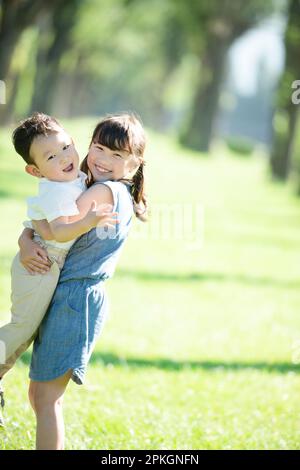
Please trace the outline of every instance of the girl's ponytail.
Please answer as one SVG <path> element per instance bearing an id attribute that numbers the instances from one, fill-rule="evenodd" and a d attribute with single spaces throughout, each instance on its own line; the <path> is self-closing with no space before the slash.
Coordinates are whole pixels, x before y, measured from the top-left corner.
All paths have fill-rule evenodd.
<path id="1" fill-rule="evenodd" d="M 132 182 L 133 184 L 131 189 L 131 193 L 133 200 L 134 206 L 134 210 L 136 217 L 143 221 L 147 221 L 147 208 L 148 210 L 147 200 L 146 196 L 144 192 L 144 168 L 145 162 L 142 162 L 136 172 L 132 178 Z"/>

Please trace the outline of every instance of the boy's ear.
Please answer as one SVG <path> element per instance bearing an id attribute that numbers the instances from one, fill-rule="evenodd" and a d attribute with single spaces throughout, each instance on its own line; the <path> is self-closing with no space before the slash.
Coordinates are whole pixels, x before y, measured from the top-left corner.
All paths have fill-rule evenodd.
<path id="1" fill-rule="evenodd" d="M 43 177 L 42 176 L 39 169 L 33 164 L 29 164 L 25 166 L 25 171 L 32 176 L 34 176 L 39 178 Z"/>

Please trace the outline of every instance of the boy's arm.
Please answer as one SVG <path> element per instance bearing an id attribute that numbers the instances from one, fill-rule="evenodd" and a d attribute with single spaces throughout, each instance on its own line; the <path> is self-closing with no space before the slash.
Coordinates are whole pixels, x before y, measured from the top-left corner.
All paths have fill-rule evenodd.
<path id="1" fill-rule="evenodd" d="M 43 274 L 49 271 L 51 264 L 48 258 L 47 251 L 38 244 L 32 240 L 33 235 L 34 231 L 26 227 L 22 233 L 18 240 L 18 242 L 20 249 L 20 261 L 26 270 L 31 274 L 39 273 Z"/>
<path id="2" fill-rule="evenodd" d="M 65 242 L 71 240 L 80 236 L 99 224 L 110 226 L 118 221 L 115 220 L 116 213 L 110 213 L 113 206 L 113 199 L 111 191 L 106 185 L 98 185 L 90 188 L 79 196 L 76 202 L 79 212 L 76 216 L 60 217 L 49 223 L 46 220 L 32 221 L 35 231 L 45 240 L 55 240 L 59 242 Z M 91 207 L 98 204 L 97 211 L 101 211 L 102 215 L 97 215 Z"/>
<path id="3" fill-rule="evenodd" d="M 90 188 L 86 191 L 82 193 L 76 201 L 77 206 L 79 211 L 79 215 L 64 217 L 60 217 L 49 223 L 55 240 L 59 242 L 65 242 L 78 237 L 97 226 L 106 226 L 111 227 L 118 222 L 116 219 L 117 213 L 112 213 L 111 211 L 113 207 L 113 199 L 111 190 L 106 185 L 98 185 Z M 97 207 L 97 211 L 95 211 L 95 206 Z"/>
<path id="4" fill-rule="evenodd" d="M 35 231 L 36 232 L 45 240 L 53 240 L 54 238 L 54 236 L 52 232 L 49 224 L 47 220 L 45 219 L 41 219 L 43 220 L 32 220 L 32 225 Z"/>
<path id="5" fill-rule="evenodd" d="M 70 222 L 69 217 L 60 217 L 51 222 L 50 223 L 50 227 L 56 241 L 61 242 L 65 242 L 77 238 L 95 227 L 105 226 L 108 227 L 112 227 L 119 221 L 116 219 L 117 213 L 111 213 L 111 205 L 109 207 L 98 207 L 96 211 L 96 204 L 94 201 L 90 209 L 83 218 L 74 222 Z"/>

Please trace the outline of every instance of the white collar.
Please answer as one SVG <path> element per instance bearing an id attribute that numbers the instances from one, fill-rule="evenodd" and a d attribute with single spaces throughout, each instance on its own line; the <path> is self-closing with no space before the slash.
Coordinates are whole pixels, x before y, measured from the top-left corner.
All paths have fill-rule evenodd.
<path id="1" fill-rule="evenodd" d="M 73 183 L 79 180 L 85 181 L 87 177 L 87 176 L 85 173 L 80 170 L 78 171 L 78 175 L 74 180 L 68 181 L 59 181 L 49 180 L 48 178 L 44 177 L 40 178 L 39 182 L 40 184 L 51 183 Z"/>

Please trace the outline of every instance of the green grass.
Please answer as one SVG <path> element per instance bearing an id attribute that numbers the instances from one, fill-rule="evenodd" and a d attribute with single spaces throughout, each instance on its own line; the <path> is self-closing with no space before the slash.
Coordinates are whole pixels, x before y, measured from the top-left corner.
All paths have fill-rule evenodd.
<path id="1" fill-rule="evenodd" d="M 292 362 L 293 347 L 300 338 L 300 201 L 293 197 L 289 188 L 272 183 L 268 177 L 266 160 L 258 154 L 246 159 L 233 156 L 224 148 L 216 146 L 210 158 L 180 148 L 169 138 L 150 133 L 147 155 L 148 192 L 152 202 L 152 222 L 137 236 L 141 226 L 136 223 L 121 258 L 115 277 L 107 283 L 111 306 L 110 314 L 89 366 L 85 387 L 70 385 L 65 397 L 66 449 L 300 449 L 299 410 L 300 368 Z M 1 273 L 0 319 L 3 323 L 9 319 L 9 266 L 17 247 L 17 239 L 25 213 L 25 197 L 35 192 L 36 181 L 24 174 L 22 162 L 12 152 L 8 129 L 0 132 L 0 176 L 2 227 L 0 239 Z M 5 380 L 7 404 L 7 432 L 0 435 L 0 449 L 34 449 L 35 421 L 27 399 L 28 364 L 31 356 L 28 351 Z M 204 241 L 201 247 L 188 241 L 155 239 L 150 230 L 160 205 L 166 203 L 201 204 L 204 208 Z M 86 150 L 95 120 L 86 118 L 64 123 L 75 139 L 82 156 Z"/>

